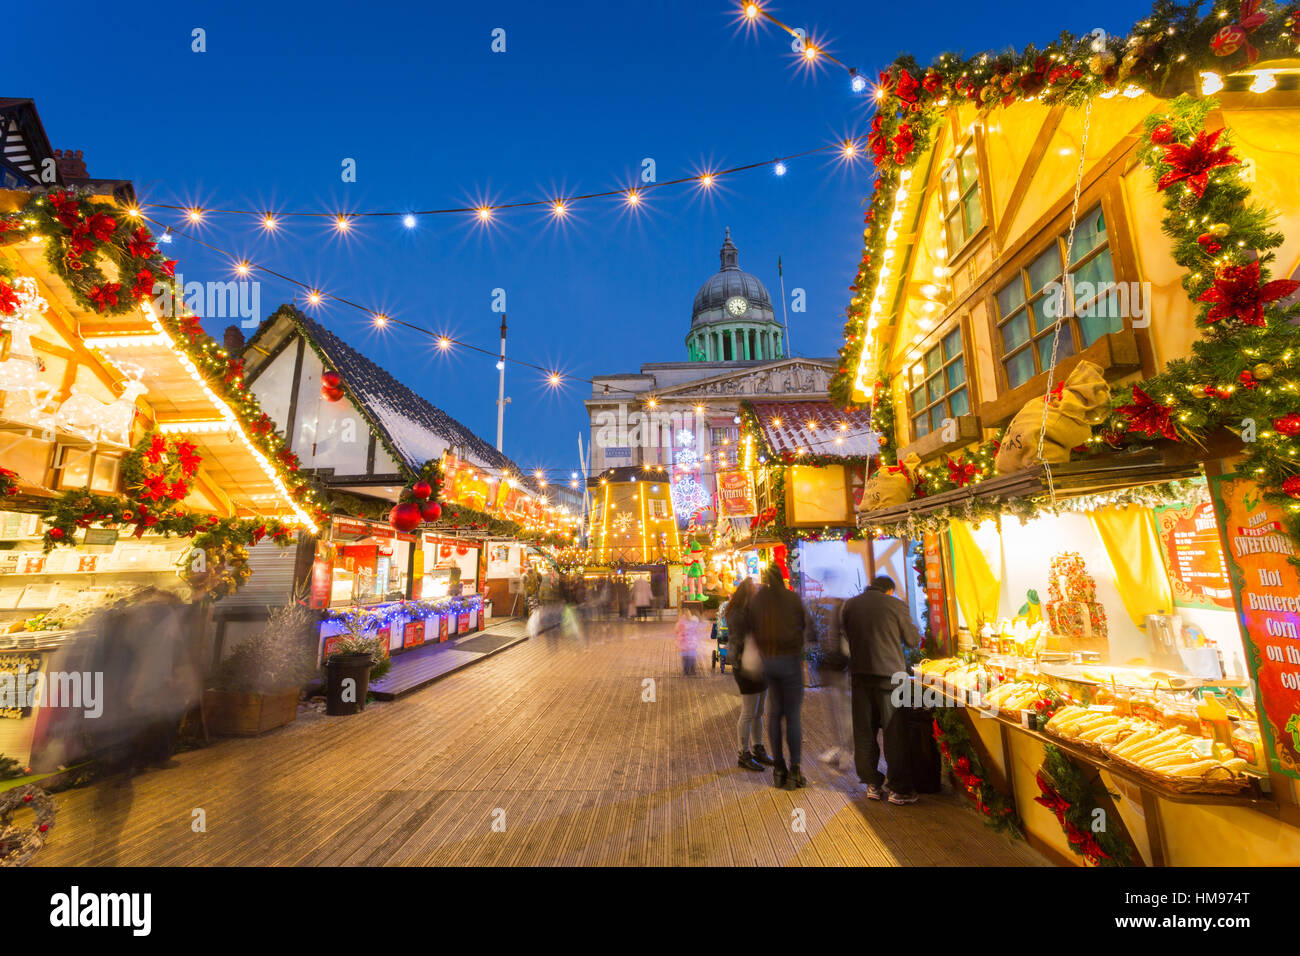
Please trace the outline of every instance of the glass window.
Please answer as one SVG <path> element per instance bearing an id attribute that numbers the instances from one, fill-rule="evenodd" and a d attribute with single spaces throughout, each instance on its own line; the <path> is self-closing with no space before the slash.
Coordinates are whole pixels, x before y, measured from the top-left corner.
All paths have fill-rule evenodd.
<path id="1" fill-rule="evenodd" d="M 993 295 L 1003 352 L 1002 360 L 1009 386 L 1014 389 L 1050 367 L 1057 304 L 1067 309 L 1057 349 L 1057 362 L 1087 347 L 1105 335 L 1124 329 L 1122 297 L 1117 289 L 1106 224 L 1100 205 L 1078 218 L 1070 258 L 1072 303 L 1062 302 L 1060 298 L 1043 292 L 1049 284 L 1062 281 L 1069 227 Z"/>
<path id="2" fill-rule="evenodd" d="M 941 429 L 944 419 L 970 413 L 970 402 L 965 374 L 964 351 L 961 329 L 957 327 L 947 334 L 923 356 L 922 360 L 912 367 L 910 397 L 914 439 L 922 437 L 932 431 Z"/>
<path id="3" fill-rule="evenodd" d="M 963 145 L 959 153 L 947 163 L 941 173 L 942 185 L 940 191 L 947 242 L 950 253 L 963 246 L 984 224 L 975 147 L 973 140 Z"/>

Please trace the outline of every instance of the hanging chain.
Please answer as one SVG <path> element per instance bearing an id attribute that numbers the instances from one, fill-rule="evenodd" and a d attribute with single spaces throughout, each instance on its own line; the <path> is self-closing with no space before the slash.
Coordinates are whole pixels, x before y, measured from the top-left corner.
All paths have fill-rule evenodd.
<path id="1" fill-rule="evenodd" d="M 1044 397 L 1043 413 L 1036 453 L 1037 461 L 1042 464 L 1047 478 L 1051 507 L 1054 512 L 1057 506 L 1056 492 L 1050 463 L 1044 460 L 1043 453 L 1058 354 L 1060 332 L 1068 311 L 1073 313 L 1073 282 L 1071 270 L 1072 254 L 1085 162 L 1086 148 L 1090 124 L 1092 101 L 1091 96 L 1086 103 L 1084 121 L 1080 144 L 1079 157 L 1063 273 L 1062 299 L 1054 329 L 1046 393 Z"/>

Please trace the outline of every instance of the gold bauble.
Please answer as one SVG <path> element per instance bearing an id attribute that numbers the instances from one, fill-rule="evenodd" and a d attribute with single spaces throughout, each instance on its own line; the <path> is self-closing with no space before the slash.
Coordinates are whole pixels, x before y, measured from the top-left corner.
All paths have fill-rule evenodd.
<path id="1" fill-rule="evenodd" d="M 1112 51 L 1104 50 L 1093 55 L 1088 62 L 1089 70 L 1095 75 L 1101 76 L 1116 63 L 1116 55 Z"/>
<path id="2" fill-rule="evenodd" d="M 1215 223 L 1209 227 L 1206 231 L 1217 238 L 1224 238 L 1230 231 L 1230 226 L 1225 223 Z"/>
<path id="3" fill-rule="evenodd" d="M 1262 381 L 1270 379 L 1274 373 L 1274 369 L 1272 365 L 1266 362 L 1262 362 L 1255 365 L 1251 371 L 1255 379 Z"/>

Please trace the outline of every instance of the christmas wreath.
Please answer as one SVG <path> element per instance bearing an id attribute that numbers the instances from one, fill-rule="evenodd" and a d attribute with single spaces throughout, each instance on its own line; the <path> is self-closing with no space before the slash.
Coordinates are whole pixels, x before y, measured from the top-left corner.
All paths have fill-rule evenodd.
<path id="1" fill-rule="evenodd" d="M 1079 768 L 1056 746 L 1046 743 L 1044 763 L 1035 776 L 1041 794 L 1033 800 L 1053 812 L 1067 837 L 1071 850 L 1095 866 L 1122 867 L 1133 865 L 1133 847 L 1109 826 L 1105 813 L 1094 793 L 1093 787 Z"/>
<path id="2" fill-rule="evenodd" d="M 79 306 L 102 315 L 123 315 L 154 295 L 155 285 L 173 280 L 176 262 L 161 256 L 148 228 L 110 207 L 91 200 L 88 195 L 58 188 L 29 202 L 20 213 L 11 214 L 0 234 L 11 242 L 22 238 L 20 225 L 46 236 L 46 258 L 52 270 L 65 282 Z"/>
<path id="3" fill-rule="evenodd" d="M 1022 836 L 1022 824 L 1008 798 L 988 781 L 982 762 L 971 741 L 970 734 L 961 717 L 953 708 L 935 709 L 932 732 L 943 758 L 964 791 L 972 799 L 990 827 L 998 831 L 1007 831 L 1016 836 Z"/>
<path id="4" fill-rule="evenodd" d="M 56 811 L 54 801 L 46 791 L 32 783 L 0 793 L 0 866 L 25 866 L 44 845 L 47 833 L 53 825 Z M 23 809 L 31 810 L 36 818 L 30 826 L 24 827 L 13 824 L 14 814 Z"/>

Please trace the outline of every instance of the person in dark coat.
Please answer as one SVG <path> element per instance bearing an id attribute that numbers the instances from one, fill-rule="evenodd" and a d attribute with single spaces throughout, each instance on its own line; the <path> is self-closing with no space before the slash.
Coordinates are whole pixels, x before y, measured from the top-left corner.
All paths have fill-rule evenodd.
<path id="1" fill-rule="evenodd" d="M 915 648 L 920 645 L 921 637 L 904 603 L 894 596 L 895 584 L 887 575 L 876 576 L 863 593 L 845 602 L 841 615 L 842 629 L 849 643 L 855 766 L 859 777 L 866 786 L 868 799 L 885 799 L 899 806 L 917 801 L 906 745 L 904 721 L 893 699 L 893 691 L 898 685 L 897 675 L 908 673 L 903 647 Z M 888 778 L 878 770 L 881 753 L 877 734 L 883 737 Z"/>
<path id="2" fill-rule="evenodd" d="M 803 656 L 806 644 L 815 637 L 810 618 L 800 598 L 786 587 L 780 567 L 774 563 L 767 568 L 764 587 L 758 590 L 741 615 L 740 627 L 758 647 L 763 657 L 762 665 L 769 692 L 768 734 L 774 765 L 773 783 L 777 788 L 793 790 L 807 785 L 800 769 L 802 742 L 801 711 L 804 685 Z M 787 767 L 782 741 L 783 730 L 791 761 Z"/>
<path id="3" fill-rule="evenodd" d="M 745 577 L 726 604 L 725 613 L 727 628 L 727 658 L 731 662 L 733 675 L 741 695 L 741 700 L 738 724 L 739 745 L 738 766 L 751 771 L 761 771 L 765 765 L 773 764 L 762 743 L 764 711 L 767 695 L 767 684 L 761 672 L 753 675 L 746 673 L 740 668 L 746 637 L 742 622 L 744 612 L 756 589 L 751 578 Z"/>

